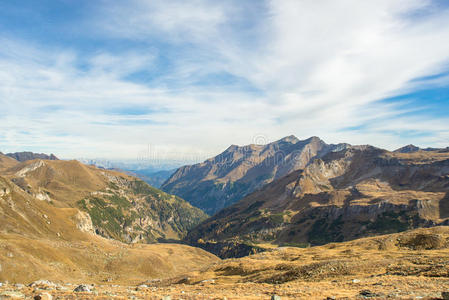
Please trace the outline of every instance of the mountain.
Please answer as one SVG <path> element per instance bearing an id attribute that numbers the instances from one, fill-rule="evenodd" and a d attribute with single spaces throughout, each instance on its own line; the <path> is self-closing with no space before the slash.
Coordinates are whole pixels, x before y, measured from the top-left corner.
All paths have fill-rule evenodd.
<path id="1" fill-rule="evenodd" d="M 410 228 L 449 224 L 449 153 L 436 151 L 422 151 L 409 153 L 391 152 L 370 146 L 353 146 L 337 152 L 330 152 L 320 158 L 315 158 L 303 169 L 294 171 L 247 196 L 236 204 L 222 210 L 190 231 L 186 239 L 191 243 L 211 250 L 225 258 L 228 254 L 222 249 L 217 249 L 220 243 L 230 248 L 229 243 L 240 244 L 254 244 L 272 243 L 276 245 L 288 244 L 303 245 L 318 245 L 338 241 L 344 241 L 371 235 L 404 231 Z M 228 249 L 231 257 L 234 252 Z"/>
<path id="2" fill-rule="evenodd" d="M 119 284 L 137 284 L 144 278 L 162 278 L 201 268 L 218 260 L 214 255 L 199 249 L 179 244 L 126 244 L 122 242 L 150 242 L 160 238 L 179 238 L 185 235 L 187 230 L 207 216 L 183 200 L 153 188 L 138 179 L 118 172 L 103 170 L 74 161 L 46 160 L 37 159 L 14 164 L 5 170 L 0 171 L 0 281 L 21 282 L 25 283 L 43 278 L 60 282 L 79 282 L 101 283 L 106 281 Z"/>
<path id="3" fill-rule="evenodd" d="M 212 214 L 232 204 L 265 185 L 294 171 L 304 168 L 312 158 L 322 156 L 329 152 L 347 148 L 348 144 L 328 145 L 316 136 L 305 140 L 300 140 L 293 136 L 289 136 L 275 142 L 265 145 L 249 145 L 241 147 L 233 145 L 217 156 L 198 164 L 181 167 L 161 186 L 162 190 L 182 197 L 193 205 L 202 209 L 208 214 Z"/>
<path id="4" fill-rule="evenodd" d="M 126 242 L 153 242 L 159 239 L 178 239 L 183 237 L 189 229 L 207 217 L 200 209 L 194 207 L 179 197 L 168 194 L 150 186 L 139 179 L 119 172 L 99 169 L 93 166 L 88 166 L 76 161 L 48 160 L 37 159 L 20 163 L 4 172 L 4 176 L 16 186 L 29 195 L 39 200 L 60 208 L 78 208 L 89 214 L 96 232 L 102 236 Z"/>
<path id="5" fill-rule="evenodd" d="M 404 153 L 410 153 L 417 152 L 421 150 L 420 148 L 414 145 L 410 144 L 393 151 L 395 152 Z"/>
<path id="6" fill-rule="evenodd" d="M 420 151 L 425 151 L 438 152 L 442 153 L 443 152 L 449 152 L 449 147 L 443 148 L 434 148 L 430 147 L 424 148 L 420 148 L 414 145 L 410 144 L 393 151 L 395 152 L 404 153 L 412 153 Z"/>
<path id="7" fill-rule="evenodd" d="M 30 160 L 38 159 L 51 160 L 58 160 L 58 158 L 53 154 L 48 155 L 43 153 L 23 152 L 17 152 L 13 153 L 9 153 L 5 155 L 13 158 L 18 161 L 22 162 Z"/>

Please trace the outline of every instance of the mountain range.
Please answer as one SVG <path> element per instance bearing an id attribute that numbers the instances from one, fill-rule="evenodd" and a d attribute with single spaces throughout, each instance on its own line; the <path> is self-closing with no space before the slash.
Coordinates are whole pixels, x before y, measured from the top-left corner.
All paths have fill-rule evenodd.
<path id="1" fill-rule="evenodd" d="M 449 225 L 449 149 L 424 148 L 408 145 L 393 152 L 367 145 L 328 144 L 316 137 L 303 140 L 290 136 L 267 145 L 231 146 L 221 154 L 202 163 L 179 168 L 163 185 L 164 189 L 173 188 L 176 196 L 153 187 L 136 177 L 118 170 L 109 170 L 74 161 L 42 159 L 20 161 L 0 153 L 0 281 L 28 282 L 42 278 L 66 282 L 70 281 L 109 282 L 128 285 L 144 282 L 146 287 L 157 285 L 198 293 L 197 287 L 218 282 L 217 289 L 226 288 L 227 284 L 247 283 L 257 290 L 265 287 L 258 284 L 286 283 L 321 278 L 345 278 L 349 275 L 370 276 L 378 271 L 382 277 L 392 273 L 440 277 L 447 273 L 447 264 L 442 263 L 447 246 L 447 227 L 439 225 Z M 351 258 L 354 254 L 351 249 L 365 249 L 369 253 L 355 261 Z M 245 258 L 220 261 L 217 256 L 224 258 L 245 256 L 259 252 L 266 252 Z M 418 262 L 422 250 L 427 250 L 426 262 Z M 205 210 L 215 214 L 209 217 L 196 206 L 202 206 Z M 408 257 L 407 266 L 401 264 L 404 254 Z M 440 227 L 408 231 L 415 227 Z M 369 237 L 383 234 L 394 234 L 381 237 Z M 184 192 L 187 202 L 179 196 Z"/>
<path id="2" fill-rule="evenodd" d="M 278 245 L 319 245 L 331 242 L 339 242 L 372 235 L 398 232 L 413 228 L 449 224 L 449 153 L 445 149 L 405 152 L 391 152 L 371 146 L 346 146 L 342 150 L 328 152 L 320 157 L 314 157 L 304 168 L 296 170 L 250 194 L 235 204 L 222 210 L 189 232 L 187 239 L 190 243 L 209 249 L 222 256 L 227 256 L 222 252 L 217 252 L 217 243 L 237 243 L 256 244 L 271 243 Z"/>
<path id="3" fill-rule="evenodd" d="M 300 140 L 294 136 L 288 136 L 280 140 L 266 145 L 254 145 L 241 146 L 232 145 L 222 153 L 201 163 L 182 167 L 176 170 L 166 182 L 160 188 L 169 193 L 176 194 L 189 202 L 193 205 L 202 209 L 209 214 L 213 214 L 234 203 L 263 186 L 292 172 L 304 168 L 314 157 L 321 157 L 330 152 L 341 150 L 349 146 L 348 144 L 328 145 L 316 136 L 305 140 Z"/>
<path id="4" fill-rule="evenodd" d="M 23 152 L 16 152 L 14 153 L 7 153 L 6 156 L 10 157 L 20 162 L 36 159 L 55 160 L 60 160 L 53 154 L 48 155 L 43 153 Z"/>

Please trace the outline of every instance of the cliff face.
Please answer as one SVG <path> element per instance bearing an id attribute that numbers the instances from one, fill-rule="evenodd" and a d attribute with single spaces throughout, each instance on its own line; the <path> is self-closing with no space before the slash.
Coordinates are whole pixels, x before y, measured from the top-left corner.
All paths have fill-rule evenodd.
<path id="1" fill-rule="evenodd" d="M 232 241 L 257 243 L 294 244 L 300 245 L 313 244 L 323 244 L 328 242 L 350 240 L 358 237 L 376 234 L 397 232 L 416 227 L 430 226 L 449 223 L 449 153 L 442 151 L 419 151 L 411 153 L 390 152 L 369 146 L 355 146 L 336 152 L 330 152 L 320 158 L 315 158 L 302 170 L 297 170 L 253 193 L 234 205 L 221 211 L 192 230 L 186 238 L 192 243 L 203 241 L 225 242 Z"/>
<path id="2" fill-rule="evenodd" d="M 329 145 L 315 136 L 302 141 L 293 136 L 289 136 L 278 141 L 265 145 L 250 145 L 241 147 L 233 145 L 219 155 L 202 163 L 180 168 L 160 187 L 165 191 L 179 196 L 208 213 L 212 214 L 234 203 L 259 188 L 296 170 L 304 168 L 312 158 L 324 156 L 326 153 L 349 147 L 345 144 Z"/>

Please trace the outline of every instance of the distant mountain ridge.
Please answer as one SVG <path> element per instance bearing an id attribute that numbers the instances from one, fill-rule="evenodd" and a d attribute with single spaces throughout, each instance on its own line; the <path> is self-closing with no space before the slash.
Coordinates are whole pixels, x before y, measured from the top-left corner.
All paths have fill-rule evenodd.
<path id="1" fill-rule="evenodd" d="M 447 152 L 449 151 L 449 147 L 443 148 L 431 148 L 433 147 L 421 148 L 416 146 L 412 144 L 409 144 L 398 149 L 394 150 L 394 152 L 405 153 L 412 153 L 420 151 L 426 151 L 443 152 Z"/>
<path id="2" fill-rule="evenodd" d="M 234 203 L 250 193 L 275 180 L 297 170 L 304 168 L 313 158 L 322 156 L 330 152 L 344 149 L 351 146 L 343 143 L 335 145 L 326 143 L 317 137 L 312 137 L 302 141 L 292 135 L 266 145 L 257 145 L 253 144 L 245 146 L 232 145 L 222 153 L 201 163 L 182 167 L 178 169 L 160 188 L 164 191 L 178 195 L 197 207 L 202 208 L 207 214 L 212 214 Z"/>
<path id="3" fill-rule="evenodd" d="M 23 152 L 16 152 L 14 153 L 7 153 L 6 156 L 13 158 L 18 161 L 22 162 L 35 159 L 56 160 L 60 160 L 53 154 L 48 155 L 43 153 Z"/>

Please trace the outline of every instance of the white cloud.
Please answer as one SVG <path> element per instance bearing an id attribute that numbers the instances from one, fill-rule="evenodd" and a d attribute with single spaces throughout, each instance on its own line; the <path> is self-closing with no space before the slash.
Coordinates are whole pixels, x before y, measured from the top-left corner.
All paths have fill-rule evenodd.
<path id="1" fill-rule="evenodd" d="M 6 132 L 1 151 L 43 147 L 66 157 L 133 157 L 151 144 L 174 154 L 198 152 L 202 156 L 219 152 L 231 144 L 251 144 L 254 134 L 264 133 L 271 141 L 292 133 L 303 139 L 316 134 L 330 142 L 368 143 L 392 149 L 408 143 L 432 146 L 447 146 L 449 142 L 449 116 L 439 118 L 411 113 L 421 108 L 376 101 L 380 99 L 421 88 L 424 83 L 413 79 L 443 71 L 449 61 L 449 10 L 435 9 L 432 2 L 427 0 L 327 1 L 273 0 L 263 4 L 241 5 L 237 2 L 198 1 L 145 1 L 135 0 L 127 3 L 104 2 L 85 23 L 94 28 L 88 35 L 106 37 L 119 44 L 131 43 L 125 50 L 112 52 L 106 48 L 87 54 L 70 45 L 53 48 L 2 37 L 0 53 L 0 103 L 5 111 L 0 114 L 2 133 Z M 153 78 L 149 81 L 133 82 L 127 77 L 137 72 L 148 72 Z M 237 80 L 238 84 L 218 84 L 214 78 L 217 74 Z M 446 76 L 425 83 L 435 85 L 447 84 Z M 142 109 L 142 114 L 125 112 Z M 200 80 L 212 82 L 199 84 Z"/>

